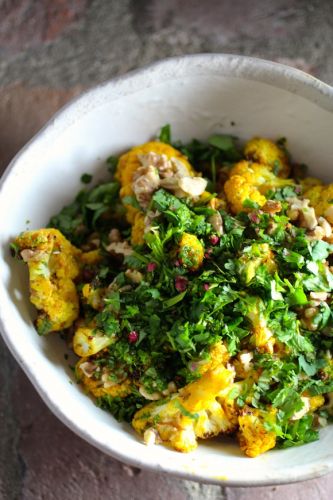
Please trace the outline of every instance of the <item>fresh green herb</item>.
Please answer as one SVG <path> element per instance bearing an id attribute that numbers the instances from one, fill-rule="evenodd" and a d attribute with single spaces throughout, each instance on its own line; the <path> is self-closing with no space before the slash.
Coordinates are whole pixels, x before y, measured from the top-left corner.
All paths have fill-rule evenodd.
<path id="1" fill-rule="evenodd" d="M 161 128 L 159 136 L 159 140 L 164 143 L 169 144 L 171 143 L 171 128 L 169 124 L 167 124 Z"/>
<path id="2" fill-rule="evenodd" d="M 144 406 L 145 402 L 144 398 L 133 394 L 131 394 L 123 398 L 119 397 L 112 397 L 109 395 L 105 395 L 97 398 L 96 402 L 97 406 L 103 409 L 111 412 L 118 421 L 130 422 L 133 416 L 133 414 L 143 406 Z"/>
<path id="3" fill-rule="evenodd" d="M 85 184 L 89 184 L 92 180 L 93 176 L 90 174 L 89 174 L 86 173 L 81 176 L 81 182 Z"/>

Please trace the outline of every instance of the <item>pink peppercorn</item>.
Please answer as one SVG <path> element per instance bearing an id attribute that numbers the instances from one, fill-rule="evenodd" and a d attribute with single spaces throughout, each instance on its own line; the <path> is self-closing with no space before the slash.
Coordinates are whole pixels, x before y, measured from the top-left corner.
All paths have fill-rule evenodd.
<path id="1" fill-rule="evenodd" d="M 208 283 L 204 283 L 203 287 L 205 291 L 208 291 L 210 289 L 210 285 Z"/>
<path id="2" fill-rule="evenodd" d="M 129 343 L 133 343 L 137 342 L 137 341 L 139 337 L 138 333 L 135 331 L 131 331 L 130 333 L 129 331 L 128 337 L 128 341 Z"/>
<path id="3" fill-rule="evenodd" d="M 174 262 L 174 264 L 176 267 L 180 267 L 181 263 L 178 259 Z"/>
<path id="4" fill-rule="evenodd" d="M 157 267 L 156 263 L 152 262 L 149 262 L 147 265 L 147 271 L 149 272 L 153 272 L 156 268 Z"/>
<path id="5" fill-rule="evenodd" d="M 210 247 L 209 246 L 206 250 L 206 251 L 204 255 L 204 257 L 209 259 L 210 258 L 213 251 L 214 250 Z"/>
<path id="6" fill-rule="evenodd" d="M 220 240 L 220 238 L 216 235 L 211 235 L 209 239 L 212 245 L 214 245 L 214 246 L 218 244 Z"/>
<path id="7" fill-rule="evenodd" d="M 256 223 L 254 224 L 258 224 L 260 221 L 260 219 L 257 213 L 253 212 L 252 212 L 248 214 L 248 216 L 251 222 Z"/>
<path id="8" fill-rule="evenodd" d="M 188 282 L 187 278 L 186 278 L 182 276 L 177 276 L 175 279 L 175 287 L 178 292 L 182 292 L 186 290 Z"/>

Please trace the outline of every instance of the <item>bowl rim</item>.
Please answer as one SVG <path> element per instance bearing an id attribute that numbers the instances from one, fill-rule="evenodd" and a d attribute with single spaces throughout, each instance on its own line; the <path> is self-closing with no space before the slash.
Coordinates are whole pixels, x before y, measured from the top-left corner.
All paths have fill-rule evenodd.
<path id="1" fill-rule="evenodd" d="M 274 62 L 258 58 L 228 54 L 202 53 L 168 58 L 129 72 L 107 81 L 88 90 L 71 100 L 56 113 L 52 117 L 13 158 L 0 179 L 0 200 L 8 181 L 20 168 L 22 158 L 39 143 L 50 140 L 72 124 L 73 120 L 97 106 L 105 99 L 114 100 L 141 90 L 136 84 L 155 85 L 163 75 L 164 79 L 173 78 L 173 71 L 176 65 L 185 76 L 198 76 L 204 72 L 221 76 L 234 77 L 262 82 L 292 92 L 316 104 L 326 110 L 333 112 L 333 87 L 298 69 Z M 75 433 L 102 451 L 121 461 L 140 468 L 168 473 L 181 478 L 226 486 L 261 486 L 297 482 L 322 476 L 333 470 L 333 456 L 327 457 L 325 462 L 318 465 L 305 464 L 297 466 L 290 475 L 282 478 L 273 471 L 270 476 L 243 481 L 239 479 L 211 477 L 203 471 L 198 473 L 192 471 L 178 470 L 167 458 L 156 463 L 153 457 L 149 460 L 138 456 L 131 456 L 111 443 L 104 443 L 79 426 L 75 420 L 68 417 L 49 392 L 33 370 L 24 360 L 24 354 L 15 343 L 7 324 L 6 308 L 2 307 L 0 313 L 0 332 L 8 348 L 43 400 L 54 415 Z M 0 279 L 0 305 L 6 301 L 4 284 Z"/>

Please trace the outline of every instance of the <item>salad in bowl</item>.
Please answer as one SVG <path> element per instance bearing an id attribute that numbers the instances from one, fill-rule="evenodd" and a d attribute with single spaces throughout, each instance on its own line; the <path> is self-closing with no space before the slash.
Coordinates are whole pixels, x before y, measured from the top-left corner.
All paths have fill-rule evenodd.
<path id="1" fill-rule="evenodd" d="M 47 227 L 23 232 L 16 237 L 11 246 L 14 256 L 27 264 L 29 272 L 30 299 L 37 311 L 35 326 L 40 335 L 62 335 L 77 357 L 74 369 L 76 380 L 100 407 L 110 412 L 117 419 L 129 422 L 146 445 L 160 444 L 181 452 L 192 452 L 202 440 L 227 435 L 235 439 L 246 456 L 255 457 L 275 447 L 286 448 L 318 440 L 318 429 L 327 425 L 332 416 L 333 367 L 332 354 L 333 320 L 331 309 L 333 282 L 333 185 L 307 175 L 306 168 L 288 153 L 286 140 L 255 137 L 241 145 L 232 135 L 213 135 L 206 141 L 181 142 L 172 140 L 170 127 L 165 125 L 156 139 L 133 147 L 119 156 L 108 158 L 108 179 L 91 186 L 92 174 L 81 175 L 85 185 L 72 202 L 51 218 Z"/>

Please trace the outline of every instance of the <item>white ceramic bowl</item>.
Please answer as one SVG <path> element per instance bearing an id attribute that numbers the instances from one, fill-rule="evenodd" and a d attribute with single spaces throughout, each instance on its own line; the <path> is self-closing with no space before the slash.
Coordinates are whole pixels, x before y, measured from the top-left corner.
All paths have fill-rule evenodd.
<path id="1" fill-rule="evenodd" d="M 166 60 L 116 79 L 92 90 L 70 103 L 47 124 L 13 160 L 2 179 L 0 195 L 1 232 L 0 285 L 1 329 L 8 347 L 50 409 L 72 430 L 98 448 L 121 460 L 137 466 L 171 473 L 186 478 L 227 485 L 262 485 L 298 481 L 322 475 L 333 469 L 333 427 L 322 429 L 320 441 L 286 450 L 274 450 L 254 459 L 244 457 L 235 443 L 218 439 L 201 443 L 196 451 L 190 454 L 181 454 L 159 446 L 146 447 L 129 426 L 117 423 L 109 414 L 97 408 L 75 383 L 70 385 L 72 374 L 64 357 L 65 345 L 55 334 L 43 339 L 37 335 L 32 324 L 33 310 L 29 304 L 26 268 L 9 258 L 8 242 L 23 229 L 41 227 L 66 203 L 71 200 L 80 187 L 80 175 L 85 172 L 94 173 L 95 180 L 103 174 L 105 158 L 154 137 L 162 124 L 171 123 L 174 137 L 178 139 L 204 138 L 215 132 L 231 133 L 245 139 L 257 135 L 275 138 L 285 136 L 294 158 L 311 166 L 313 173 L 327 180 L 332 179 L 333 89 L 309 75 L 289 67 L 257 59 L 228 55 L 206 54 Z"/>

